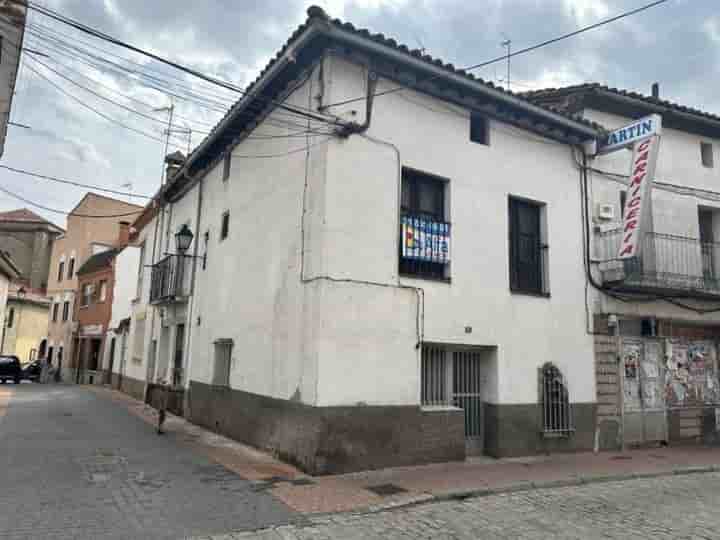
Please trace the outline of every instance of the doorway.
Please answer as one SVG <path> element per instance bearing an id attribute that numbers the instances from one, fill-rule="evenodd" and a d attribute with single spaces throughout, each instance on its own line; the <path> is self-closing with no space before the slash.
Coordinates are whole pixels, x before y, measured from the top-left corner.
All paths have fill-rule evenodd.
<path id="1" fill-rule="evenodd" d="M 184 351 L 185 329 L 185 324 L 178 324 L 176 327 L 174 354 L 172 381 L 172 385 L 175 387 L 181 387 L 183 383 L 183 361 Z"/>
<path id="2" fill-rule="evenodd" d="M 110 342 L 109 357 L 108 370 L 107 383 L 112 384 L 113 371 L 114 365 L 114 359 L 115 353 L 116 339 L 117 338 L 113 337 Z"/>

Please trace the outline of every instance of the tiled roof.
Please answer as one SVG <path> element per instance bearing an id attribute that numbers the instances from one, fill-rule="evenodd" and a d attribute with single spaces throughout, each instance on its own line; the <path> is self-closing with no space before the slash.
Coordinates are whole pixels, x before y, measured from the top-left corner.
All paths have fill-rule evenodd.
<path id="1" fill-rule="evenodd" d="M 522 94 L 530 101 L 539 101 L 550 98 L 558 97 L 562 97 L 574 94 L 602 94 L 618 96 L 633 99 L 647 104 L 661 107 L 705 119 L 720 122 L 720 116 L 715 114 L 679 104 L 671 101 L 644 95 L 640 93 L 607 86 L 599 83 L 587 83 L 571 86 L 556 88 L 550 88 L 526 92 Z"/>
<path id="2" fill-rule="evenodd" d="M 101 252 L 92 256 L 81 266 L 77 272 L 78 275 L 91 273 L 107 267 L 119 251 L 115 249 L 109 249 L 109 250 Z"/>
<path id="3" fill-rule="evenodd" d="M 497 93 L 499 97 L 505 96 L 530 110 L 543 111 L 576 124 L 578 131 L 594 131 L 599 134 L 605 131 L 603 126 L 562 109 L 536 103 L 520 93 L 513 93 L 499 86 L 475 76 L 469 71 L 456 67 L 452 64 L 424 53 L 418 49 L 412 49 L 406 45 L 379 33 L 373 33 L 366 29 L 356 27 L 350 23 L 330 18 L 323 9 L 317 6 L 311 6 L 307 11 L 308 19 L 296 29 L 281 48 L 254 80 L 244 91 L 244 95 L 250 95 L 263 78 L 310 27 L 314 24 L 327 28 L 335 29 L 383 46 L 389 51 L 403 53 L 409 60 L 419 60 L 428 65 L 444 70 L 448 77 L 459 76 L 478 85 Z M 205 139 L 188 157 L 186 162 L 190 167 L 197 157 L 207 150 L 205 144 L 216 136 L 233 114 L 245 100 L 243 96 L 230 108 Z"/>
<path id="4" fill-rule="evenodd" d="M 0 222 L 4 222 L 8 221 L 17 222 L 19 221 L 26 222 L 45 223 L 53 225 L 50 222 L 26 208 L 14 210 L 0 213 Z"/>

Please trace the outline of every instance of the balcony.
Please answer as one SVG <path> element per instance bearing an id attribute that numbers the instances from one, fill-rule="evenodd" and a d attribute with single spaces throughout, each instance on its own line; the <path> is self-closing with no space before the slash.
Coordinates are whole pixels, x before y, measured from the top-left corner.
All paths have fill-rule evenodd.
<path id="1" fill-rule="evenodd" d="M 426 279 L 447 280 L 447 269 L 450 262 L 450 223 L 431 219 L 426 216 L 414 215 L 405 213 L 401 218 L 399 271 L 401 275 Z"/>
<path id="2" fill-rule="evenodd" d="M 190 286 L 191 268 L 189 263 L 193 258 L 177 255 L 169 255 L 154 265 L 152 267 L 150 293 L 150 302 L 153 304 L 165 304 L 185 301 L 190 293 Z"/>
<path id="3" fill-rule="evenodd" d="M 640 257 L 633 259 L 617 260 L 622 234 L 621 229 L 597 234 L 597 259 L 604 284 L 619 291 L 650 293 L 666 295 L 671 294 L 700 298 L 716 298 L 720 296 L 720 244 L 704 243 L 697 239 L 657 233 L 646 233 L 642 239 Z"/>

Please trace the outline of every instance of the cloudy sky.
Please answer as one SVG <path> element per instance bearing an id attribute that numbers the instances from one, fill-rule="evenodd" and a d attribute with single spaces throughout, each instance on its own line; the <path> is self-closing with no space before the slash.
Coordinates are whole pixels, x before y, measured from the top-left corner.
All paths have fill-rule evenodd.
<path id="1" fill-rule="evenodd" d="M 73 31 L 32 11 L 25 46 L 50 55 L 23 61 L 10 120 L 31 126 L 28 130 L 10 126 L 2 164 L 137 194 L 152 194 L 159 186 L 163 155 L 162 132 L 168 113 L 161 109 L 170 103 L 168 92 L 175 94 L 177 121 L 172 143 L 185 149 L 189 137 L 181 129 L 192 128 L 191 146 L 195 146 L 237 96 Z M 720 11 L 715 0 L 672 0 L 659 7 L 512 60 L 512 79 L 514 91 L 595 81 L 647 93 L 653 81 L 660 81 L 662 97 L 720 114 Z M 120 39 L 240 85 L 248 84 L 304 18 L 309 2 L 285 0 L 35 0 L 44 5 Z M 519 49 L 643 5 L 647 0 L 350 0 L 316 0 L 331 15 L 391 37 L 462 67 L 502 55 L 501 41 L 511 39 L 513 49 Z M 70 210 L 86 190 L 56 185 L 0 170 L 0 185 L 32 201 L 61 210 Z M 502 63 L 474 72 L 485 79 L 500 82 L 506 70 Z M 0 193 L 0 211 L 29 205 Z M 144 114 L 140 116 L 94 95 L 76 84 Z M 64 216 L 33 209 L 59 224 L 64 224 Z M 131 126 L 133 132 L 106 118 Z"/>

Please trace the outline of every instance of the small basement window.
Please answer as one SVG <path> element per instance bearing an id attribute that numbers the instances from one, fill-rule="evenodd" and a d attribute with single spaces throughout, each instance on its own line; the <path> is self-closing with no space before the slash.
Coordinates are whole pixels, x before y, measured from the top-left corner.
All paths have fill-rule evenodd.
<path id="1" fill-rule="evenodd" d="M 702 165 L 707 168 L 713 168 L 714 164 L 713 145 L 710 143 L 702 142 L 700 143 L 701 153 L 701 157 Z"/>
<path id="2" fill-rule="evenodd" d="M 470 120 L 470 140 L 473 142 L 484 145 L 489 145 L 489 122 L 487 118 L 477 113 L 472 113 Z"/>

